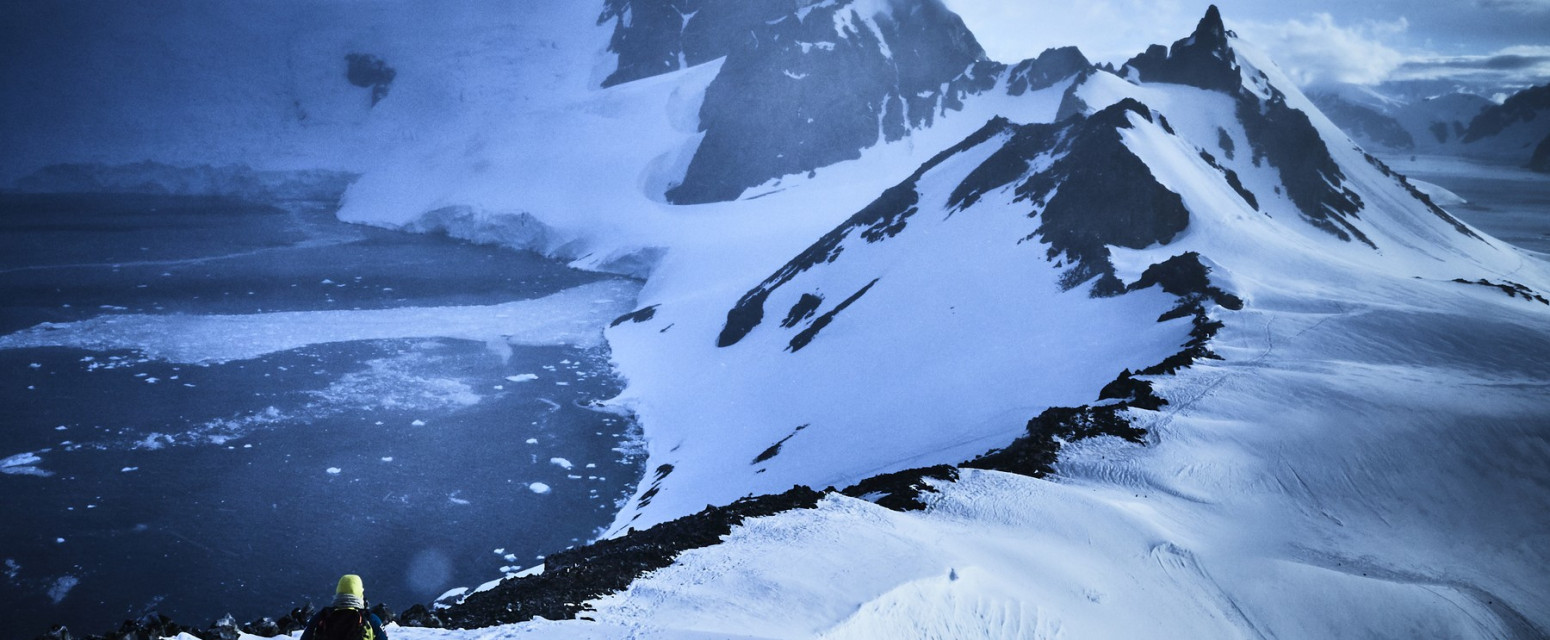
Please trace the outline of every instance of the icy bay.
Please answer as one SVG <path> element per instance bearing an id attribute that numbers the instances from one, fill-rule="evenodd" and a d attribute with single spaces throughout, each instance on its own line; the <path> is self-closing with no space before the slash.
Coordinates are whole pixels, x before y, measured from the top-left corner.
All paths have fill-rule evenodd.
<path id="1" fill-rule="evenodd" d="M 600 334 L 607 321 L 631 308 L 638 282 L 568 268 L 536 256 L 438 238 L 339 224 L 325 204 L 292 202 L 277 207 L 193 197 L 3 195 L 0 199 L 0 393 L 5 415 L 0 481 L 9 516 L 0 527 L 1 590 L 24 633 L 39 633 L 55 622 L 88 632 L 152 611 L 188 620 L 208 620 L 229 612 L 244 620 L 323 600 L 339 572 L 366 576 L 369 599 L 400 609 L 541 562 L 542 555 L 588 539 L 606 524 L 640 472 L 630 419 L 597 406 L 620 390 Z"/>

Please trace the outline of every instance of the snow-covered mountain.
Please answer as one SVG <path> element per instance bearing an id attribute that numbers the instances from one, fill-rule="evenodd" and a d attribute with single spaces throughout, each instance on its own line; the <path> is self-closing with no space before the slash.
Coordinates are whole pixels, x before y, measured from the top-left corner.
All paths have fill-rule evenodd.
<path id="1" fill-rule="evenodd" d="M 1550 371 L 1550 266 L 1459 221 L 1354 142 L 1210 7 L 1192 35 L 1107 70 L 1064 48 L 1012 66 L 987 60 L 969 32 L 935 0 L 721 3 L 609 1 L 603 11 L 560 8 L 501 28 L 538 57 L 466 73 L 477 91 L 446 120 L 391 111 L 428 87 L 427 71 L 464 69 L 429 47 L 383 58 L 398 70 L 363 130 L 413 131 L 354 158 L 341 218 L 500 243 L 647 278 L 637 310 L 616 320 L 606 334 L 627 389 L 613 403 L 636 414 L 647 436 L 648 474 L 598 545 L 472 595 L 446 615 L 466 621 L 529 622 L 480 637 L 546 633 L 554 637 L 1543 637 L 1550 627 L 1550 590 L 1545 583 Z M 701 510 L 777 493 L 780 505 Z M 624 567 L 602 587 L 586 570 L 592 564 Z M 393 637 L 459 637 L 458 632 L 404 629 Z M 587 619 L 532 622 L 533 615 L 578 614 Z M 819 495 L 792 485 L 851 490 Z M 721 528 L 680 532 L 705 519 Z"/>
<path id="2" fill-rule="evenodd" d="M 1348 85 L 1315 89 L 1309 96 L 1321 110 L 1364 146 L 1378 152 L 1458 155 L 1520 165 L 1529 164 L 1537 147 L 1550 137 L 1550 85 L 1528 88 L 1514 94 L 1498 105 L 1476 94 L 1456 92 L 1412 100 L 1387 96 L 1371 88 Z"/>
<path id="3" fill-rule="evenodd" d="M 706 289 L 726 287 L 710 274 L 693 276 L 681 291 L 647 288 L 644 311 L 610 331 L 617 359 L 632 382 L 628 400 L 648 425 L 658 425 L 649 466 L 662 471 L 619 518 L 618 526 L 654 523 L 747 494 L 770 493 L 794 484 L 846 486 L 872 474 L 969 458 L 1000 445 L 1046 407 L 1090 403 L 1120 371 L 1147 368 L 1184 348 L 1191 324 L 1168 312 L 1179 302 L 1155 288 L 1132 291 L 1148 269 L 1185 253 L 1197 254 L 1219 279 L 1267 269 L 1313 274 L 1313 264 L 1340 264 L 1331 282 L 1351 278 L 1346 265 L 1428 279 L 1480 278 L 1520 259 L 1512 249 L 1483 239 L 1347 140 L 1267 65 L 1234 47 L 1214 10 L 1193 37 L 1167 50 L 1155 48 L 1115 73 L 1089 70 L 1063 93 L 1060 123 L 995 120 L 947 149 L 757 282 L 748 281 L 732 303 Z"/>
<path id="4" fill-rule="evenodd" d="M 653 433 L 650 478 L 617 526 L 650 524 L 746 493 L 772 492 L 792 483 L 844 486 L 876 473 L 960 459 L 973 447 L 1002 449 L 970 466 L 1021 472 L 963 471 L 956 481 L 923 479 L 925 511 L 897 513 L 845 495 L 744 525 L 715 547 L 686 552 L 677 562 L 594 604 L 593 623 L 552 626 L 555 633 L 743 634 L 763 637 L 991 636 L 1363 636 L 1538 637 L 1547 629 L 1546 594 L 1533 569 L 1546 555 L 1536 533 L 1550 500 L 1541 490 L 1547 370 L 1518 354 L 1548 352 L 1545 263 L 1460 223 L 1350 141 L 1259 53 L 1226 32 L 1213 9 L 1192 37 L 1142 55 L 1117 73 L 1089 72 L 1063 93 L 1060 123 L 995 121 L 948 148 L 762 279 L 732 292 L 672 287 L 674 279 L 705 283 L 710 263 L 675 263 L 643 295 L 644 310 L 609 331 L 636 409 Z M 1209 357 L 1167 375 L 1165 354 L 1189 352 L 1190 327 L 1209 326 Z M 1170 271 L 1210 274 L 1191 289 L 1147 286 Z M 1058 448 L 1055 482 L 1031 480 Z M 1022 440 L 1006 441 L 1008 427 L 1027 421 Z"/>
<path id="5" fill-rule="evenodd" d="M 508 582 L 463 605 L 495 620 L 521 620 L 547 589 L 564 589 L 592 566 L 681 554 L 620 590 L 582 591 L 585 621 L 528 623 L 511 629 L 569 637 L 1327 637 L 1334 636 L 1543 637 L 1550 598 L 1536 569 L 1548 555 L 1540 532 L 1550 500 L 1543 490 L 1548 369 L 1525 353 L 1550 353 L 1546 263 L 1461 223 L 1347 138 L 1259 52 L 1229 34 L 1213 9 L 1190 38 L 1145 53 L 1115 73 L 1090 69 L 1059 88 L 1059 106 L 994 120 L 956 140 L 805 246 L 780 254 L 754 249 L 766 238 L 671 250 L 643 292 L 641 309 L 619 320 L 608 336 L 631 387 L 623 399 L 647 424 L 652 473 L 598 551 L 555 560 L 554 573 Z M 855 487 L 819 498 L 795 492 L 665 522 L 745 494 L 776 493 L 793 483 Z M 720 543 L 673 541 L 708 535 L 695 522 L 750 510 L 759 516 L 708 530 Z M 886 472 L 967 458 L 976 449 L 990 453 L 956 469 Z M 768 264 L 752 277 L 732 264 Z"/>

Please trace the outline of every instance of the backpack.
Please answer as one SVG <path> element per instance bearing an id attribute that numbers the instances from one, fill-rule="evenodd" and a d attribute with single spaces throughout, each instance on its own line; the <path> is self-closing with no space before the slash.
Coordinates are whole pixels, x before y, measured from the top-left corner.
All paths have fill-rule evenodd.
<path id="1" fill-rule="evenodd" d="M 344 608 L 327 608 L 320 616 L 316 627 L 312 636 L 313 640 L 374 640 L 375 636 L 374 629 L 370 618 L 371 614 L 362 609 Z"/>

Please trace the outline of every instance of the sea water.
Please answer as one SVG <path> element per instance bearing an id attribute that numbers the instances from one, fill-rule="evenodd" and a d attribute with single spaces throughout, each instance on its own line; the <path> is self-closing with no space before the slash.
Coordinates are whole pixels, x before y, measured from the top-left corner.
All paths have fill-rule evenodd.
<path id="1" fill-rule="evenodd" d="M 631 419 L 598 405 L 620 391 L 603 343 L 525 346 L 436 337 L 407 338 L 318 343 L 241 360 L 178 362 L 156 359 L 126 344 L 100 350 L 52 346 L 0 350 L 0 488 L 7 516 L 0 520 L 0 593 L 9 627 L 29 636 L 62 622 L 78 633 L 104 632 L 126 619 L 155 611 L 199 627 L 228 612 L 242 621 L 281 614 L 305 602 L 325 604 L 340 573 L 362 574 L 370 600 L 401 610 L 459 586 L 471 586 L 541 563 L 543 555 L 589 540 L 606 524 L 641 473 Z M 209 198 L 146 196 L 34 196 L 0 195 L 0 335 L 95 318 L 401 308 L 468 308 L 534 299 L 613 277 L 574 270 L 534 255 L 450 240 L 339 224 L 325 203 L 250 204 Z M 634 283 L 612 289 L 633 296 Z M 602 301 L 627 309 L 633 300 Z M 304 344 L 309 326 L 294 327 Z"/>

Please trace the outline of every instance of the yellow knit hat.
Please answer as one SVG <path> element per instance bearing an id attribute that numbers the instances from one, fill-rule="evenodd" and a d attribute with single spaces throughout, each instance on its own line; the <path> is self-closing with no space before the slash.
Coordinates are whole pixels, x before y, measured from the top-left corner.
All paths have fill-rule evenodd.
<path id="1" fill-rule="evenodd" d="M 336 590 L 336 594 L 346 594 L 355 596 L 360 598 L 364 598 L 364 592 L 363 583 L 360 577 L 354 574 L 346 574 L 340 578 Z"/>

